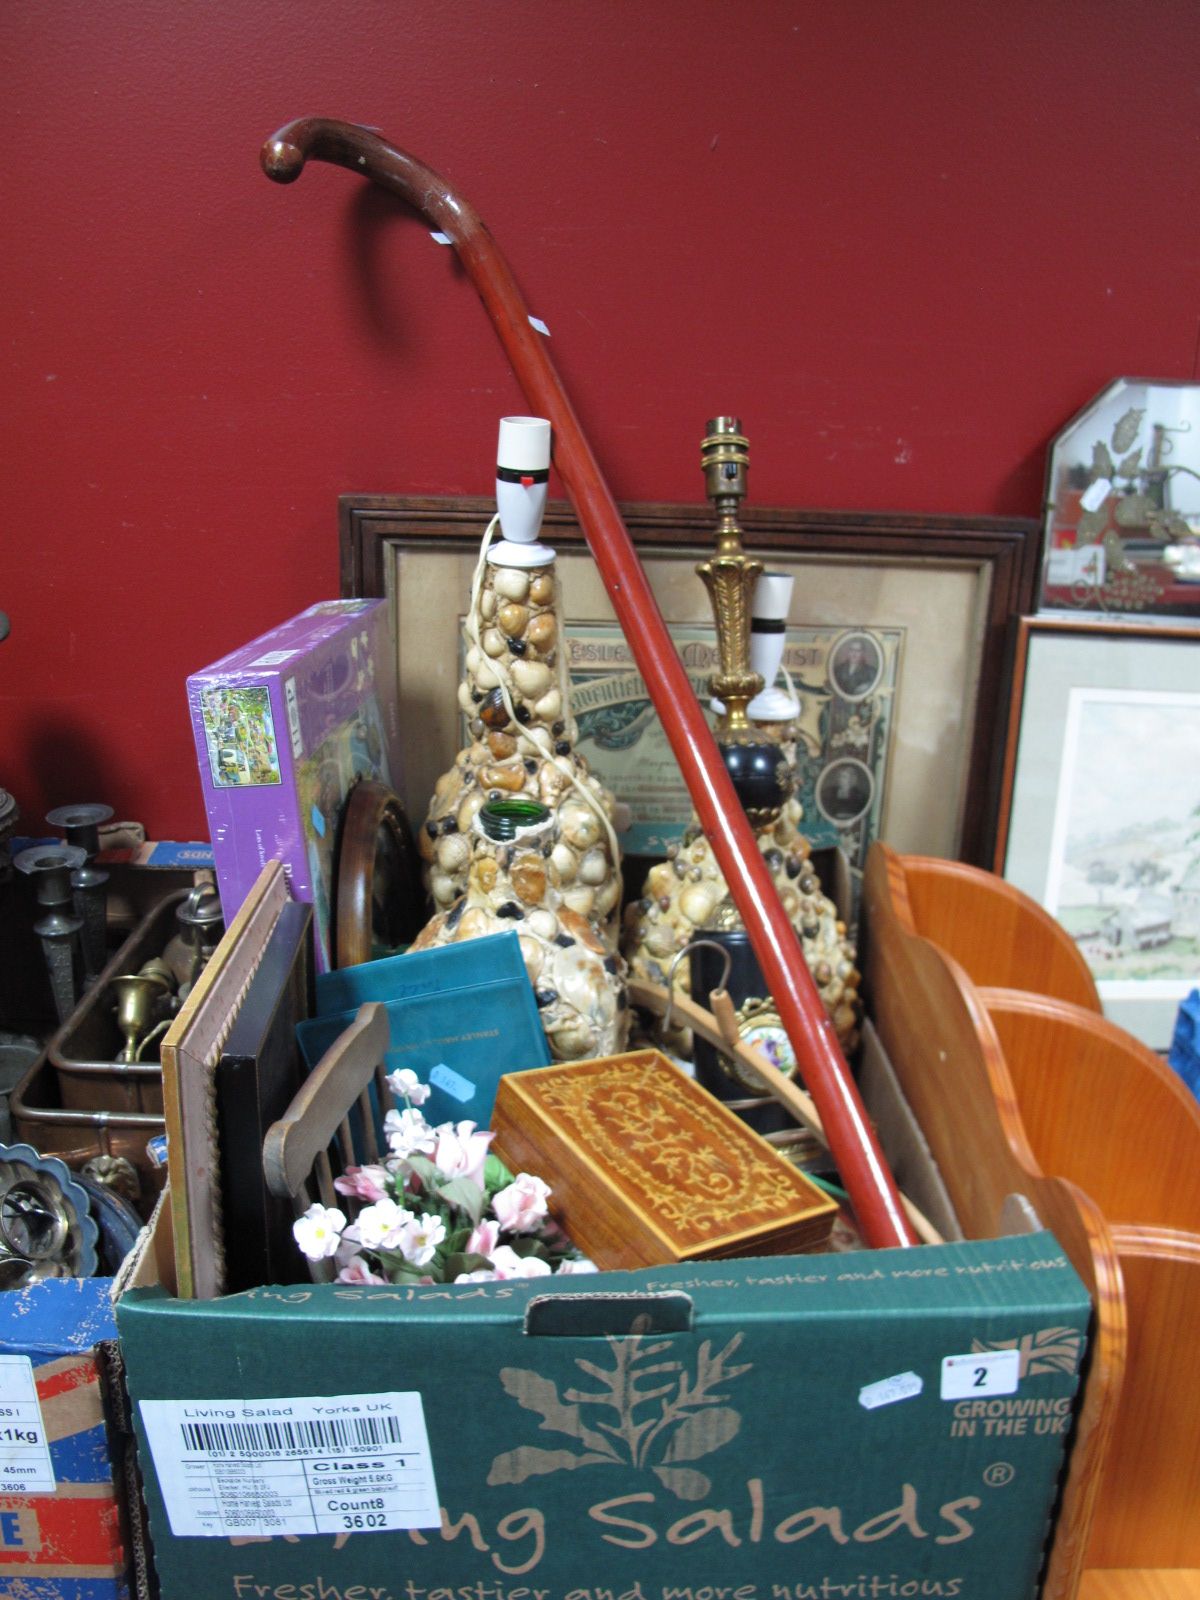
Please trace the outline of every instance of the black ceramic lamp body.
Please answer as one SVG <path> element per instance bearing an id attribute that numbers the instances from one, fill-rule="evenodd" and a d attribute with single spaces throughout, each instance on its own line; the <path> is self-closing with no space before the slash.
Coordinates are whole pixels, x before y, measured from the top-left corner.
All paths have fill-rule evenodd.
<path id="1" fill-rule="evenodd" d="M 777 817 L 792 791 L 794 775 L 786 754 L 782 747 L 774 741 L 764 739 L 752 742 L 732 741 L 719 743 L 722 759 L 742 805 L 753 825 L 762 825 Z"/>

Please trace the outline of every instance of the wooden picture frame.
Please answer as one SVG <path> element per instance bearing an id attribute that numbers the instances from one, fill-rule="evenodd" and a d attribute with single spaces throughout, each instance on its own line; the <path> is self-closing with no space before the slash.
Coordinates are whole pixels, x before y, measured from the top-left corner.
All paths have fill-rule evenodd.
<path id="1" fill-rule="evenodd" d="M 1092 973 L 1106 1014 L 1154 1049 L 1166 1050 L 1179 1003 L 1195 984 L 1200 966 L 1200 626 L 1041 615 L 1020 619 L 1016 636 L 1009 719 L 994 868 L 1040 903 L 1075 937 Z"/>
<path id="2" fill-rule="evenodd" d="M 777 570 L 796 572 L 792 620 L 828 624 L 840 637 L 859 628 L 894 628 L 905 632 L 889 784 L 881 820 L 890 841 L 906 851 L 956 857 L 982 865 L 990 860 L 1003 737 L 1005 652 L 1011 620 L 1032 608 L 1038 569 L 1038 526 L 1033 520 L 742 508 L 746 548 Z M 422 729 L 419 751 L 409 750 L 406 800 L 415 824 L 423 814 L 433 780 L 452 760 L 459 743 L 437 720 L 456 716 L 457 632 L 482 534 L 495 508 L 489 498 L 346 495 L 339 500 L 342 596 L 386 596 L 390 601 L 403 715 L 414 715 Z M 691 569 L 712 551 L 714 521 L 710 506 L 636 503 L 621 509 L 669 625 L 710 623 L 707 597 Z M 612 615 L 570 506 L 550 502 L 542 537 L 559 551 L 569 624 Z M 405 619 L 402 575 L 417 557 L 421 562 L 420 614 Z"/>
<path id="3" fill-rule="evenodd" d="M 257 968 L 239 1004 L 218 1059 L 214 1088 L 218 1148 L 224 1266 L 221 1293 L 232 1293 L 267 1285 L 307 1281 L 307 1267 L 292 1234 L 293 1212 L 269 1192 L 264 1171 L 264 1141 L 269 1127 L 285 1112 L 308 1073 L 297 1038 L 297 1025 L 314 1011 L 314 945 L 311 904 L 287 900 L 271 928 Z"/>
<path id="4" fill-rule="evenodd" d="M 168 1171 L 177 1293 L 181 1299 L 212 1299 L 223 1293 L 225 1264 L 215 1079 L 223 1048 L 289 895 L 281 862 L 267 861 L 164 1037 L 161 1054 Z"/>
<path id="5" fill-rule="evenodd" d="M 336 968 L 358 965 L 390 954 L 412 942 L 420 930 L 427 911 L 420 876 L 420 863 L 408 818 L 398 796 L 383 782 L 362 778 L 350 788 L 340 821 L 334 871 L 334 952 Z"/>

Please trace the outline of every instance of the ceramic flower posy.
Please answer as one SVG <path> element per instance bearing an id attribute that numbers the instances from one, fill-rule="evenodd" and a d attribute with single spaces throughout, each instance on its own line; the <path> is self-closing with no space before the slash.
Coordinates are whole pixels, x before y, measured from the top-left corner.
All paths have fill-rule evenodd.
<path id="1" fill-rule="evenodd" d="M 310 1261 L 335 1258 L 338 1282 L 356 1284 L 475 1282 L 597 1270 L 578 1253 L 547 1212 L 548 1186 L 539 1178 L 523 1172 L 514 1176 L 489 1149 L 493 1134 L 468 1121 L 429 1126 L 420 1110 L 431 1092 L 410 1069 L 389 1074 L 388 1084 L 405 1109 L 387 1111 L 383 1124 L 389 1152 L 382 1165 L 351 1166 L 333 1182 L 337 1191 L 358 1206 L 353 1221 L 342 1209 L 315 1204 L 292 1225 L 297 1244 Z"/>

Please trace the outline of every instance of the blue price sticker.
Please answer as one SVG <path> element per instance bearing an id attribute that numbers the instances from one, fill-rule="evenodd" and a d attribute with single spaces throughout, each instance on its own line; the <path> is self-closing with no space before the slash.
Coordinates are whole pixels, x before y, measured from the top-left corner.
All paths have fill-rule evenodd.
<path id="1" fill-rule="evenodd" d="M 465 1104 L 476 1095 L 476 1086 L 444 1063 L 439 1063 L 430 1071 L 429 1080 L 431 1085 L 441 1090 L 460 1103 Z"/>

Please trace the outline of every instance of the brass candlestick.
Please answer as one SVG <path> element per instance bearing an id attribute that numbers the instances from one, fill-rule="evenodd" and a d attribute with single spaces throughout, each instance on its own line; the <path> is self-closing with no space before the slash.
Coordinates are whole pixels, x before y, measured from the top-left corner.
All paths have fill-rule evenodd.
<path id="1" fill-rule="evenodd" d="M 716 621 L 720 670 L 709 680 L 720 720 L 715 735 L 722 761 L 753 830 L 785 914 L 795 930 L 807 964 L 840 1041 L 848 1049 L 855 1042 L 858 1023 L 857 974 L 853 952 L 837 907 L 822 891 L 801 826 L 802 810 L 794 795 L 795 776 L 784 740 L 786 725 L 800 710 L 786 694 L 764 695 L 764 677 L 751 665 L 757 659 L 773 677 L 781 659 L 792 581 L 788 574 L 764 573 L 762 563 L 744 554 L 737 510 L 746 492 L 749 446 L 738 419 L 720 416 L 709 423 L 701 454 L 707 489 L 718 515 L 715 556 L 696 568 L 709 593 Z M 697 817 L 667 850 L 667 860 L 649 868 L 641 897 L 627 906 L 623 949 L 634 977 L 687 990 L 690 975 L 680 956 L 698 936 L 722 939 L 743 929 L 740 909 Z M 672 1050 L 690 1050 L 690 1035 L 678 1028 L 670 1040 Z M 762 648 L 763 639 L 779 639 L 776 650 Z"/>
<path id="2" fill-rule="evenodd" d="M 696 568 L 708 591 L 716 624 L 720 670 L 709 680 L 712 693 L 723 709 L 715 740 L 739 798 L 752 824 L 758 828 L 777 820 L 794 787 L 794 775 L 782 745 L 747 715 L 750 702 L 764 690 L 764 679 L 751 665 L 752 606 L 763 563 L 744 552 L 737 508 L 747 492 L 748 442 L 738 418 L 725 416 L 710 420 L 700 452 L 707 492 L 718 515 L 715 557 Z"/>
<path id="3" fill-rule="evenodd" d="M 748 720 L 746 706 L 763 687 L 763 678 L 750 668 L 750 637 L 751 603 L 763 562 L 745 555 L 738 515 L 739 502 L 745 497 L 748 468 L 748 442 L 739 419 L 725 416 L 709 420 L 701 449 L 701 462 L 705 475 L 707 493 L 718 514 L 715 557 L 696 568 L 708 592 L 717 626 L 720 671 L 710 678 L 711 692 L 725 707 L 718 743 L 758 741 L 759 736 Z"/>
<path id="4" fill-rule="evenodd" d="M 148 1032 L 157 1009 L 170 992 L 170 986 L 161 976 L 143 973 L 116 976 L 111 982 L 117 1024 L 126 1042 L 116 1058 L 119 1063 L 131 1064 L 137 1061 L 139 1048 Z"/>

